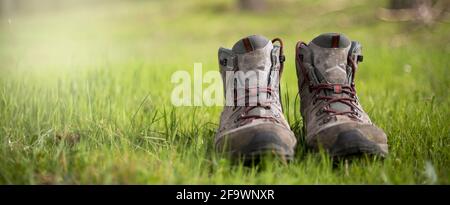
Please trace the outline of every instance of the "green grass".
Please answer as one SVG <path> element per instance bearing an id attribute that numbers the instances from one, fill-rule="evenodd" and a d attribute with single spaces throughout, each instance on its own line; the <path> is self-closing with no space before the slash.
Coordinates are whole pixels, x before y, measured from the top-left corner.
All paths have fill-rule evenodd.
<path id="1" fill-rule="evenodd" d="M 381 21 L 376 18 L 376 10 L 380 5 L 371 1 L 343 1 L 342 6 L 323 1 L 283 1 L 264 14 L 239 12 L 231 1 L 135 1 L 83 6 L 57 11 L 23 13 L 0 17 L 0 184 L 281 184 L 450 184 L 450 125 L 449 94 L 450 84 L 449 59 L 450 53 L 449 24 L 440 22 L 428 27 L 409 22 L 398 23 Z M 245 167 L 231 164 L 226 160 L 214 154 L 213 140 L 222 107 L 173 107 L 169 97 L 174 86 L 170 81 L 171 74 L 178 70 L 192 71 L 194 62 L 202 62 L 204 71 L 218 70 L 217 53 L 219 46 L 231 47 L 240 37 L 255 33 L 271 37 L 280 37 L 285 40 L 287 60 L 282 83 L 286 114 L 296 134 L 300 138 L 295 161 L 287 165 L 270 161 L 258 167 Z M 358 71 L 356 84 L 361 103 L 376 124 L 387 132 L 391 154 L 384 160 L 361 159 L 351 163 L 342 163 L 334 169 L 327 154 L 307 152 L 301 142 L 299 103 L 294 100 L 297 92 L 293 49 L 297 40 L 309 41 L 318 34 L 331 31 L 342 32 L 364 44 L 364 61 Z"/>

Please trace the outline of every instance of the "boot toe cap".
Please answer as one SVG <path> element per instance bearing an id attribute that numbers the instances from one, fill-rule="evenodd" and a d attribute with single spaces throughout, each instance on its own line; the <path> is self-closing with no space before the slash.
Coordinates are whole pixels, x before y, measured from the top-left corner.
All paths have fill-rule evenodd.
<path id="1" fill-rule="evenodd" d="M 220 152 L 225 152 L 235 157 L 262 155 L 267 153 L 271 153 L 289 158 L 292 158 L 294 154 L 294 149 L 296 144 L 296 140 L 294 134 L 286 128 L 274 124 L 266 123 L 235 130 L 220 137 L 216 142 L 216 149 Z"/>
<path id="2" fill-rule="evenodd" d="M 371 154 L 375 155 L 386 156 L 388 152 L 387 138 L 385 133 L 379 128 L 371 124 L 360 124 L 351 123 L 347 124 L 342 124 L 329 127 L 320 131 L 316 134 L 308 138 L 307 139 L 307 143 L 310 148 L 316 149 L 323 148 L 329 152 L 333 156 L 357 155 L 364 154 Z"/>

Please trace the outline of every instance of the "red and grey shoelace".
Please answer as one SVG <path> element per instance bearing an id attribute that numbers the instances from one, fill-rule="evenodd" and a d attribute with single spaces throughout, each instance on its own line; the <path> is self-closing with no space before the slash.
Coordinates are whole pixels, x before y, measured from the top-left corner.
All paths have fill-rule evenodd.
<path id="1" fill-rule="evenodd" d="M 271 109 L 272 104 L 277 102 L 276 101 L 272 99 L 273 100 L 267 100 L 264 102 L 257 102 L 256 105 L 251 105 L 245 104 L 245 108 L 237 119 L 239 122 L 239 120 L 243 120 L 244 121 L 240 124 L 245 124 L 252 121 L 254 119 L 266 119 L 273 120 L 277 122 L 280 122 L 275 117 L 271 115 L 268 116 L 252 115 L 247 114 L 252 110 L 259 107 L 263 107 L 265 109 Z M 250 91 L 256 89 L 256 92 L 259 96 L 259 94 L 264 93 L 268 95 L 269 96 L 273 96 L 274 92 L 271 87 L 259 87 L 255 88 L 251 88 L 253 89 L 246 88 L 245 91 L 245 95 L 239 98 L 235 95 L 234 102 L 235 108 L 237 104 L 242 98 L 246 98 L 243 100 L 247 100 L 251 97 L 255 97 L 256 96 L 251 96 L 249 95 Z M 280 38 L 276 38 L 272 40 L 272 43 L 278 42 L 280 45 L 280 60 L 279 58 L 280 66 L 279 74 L 278 76 L 280 80 L 283 70 L 285 58 L 283 52 L 283 43 L 281 39 Z M 281 100 L 280 98 L 280 102 L 281 104 Z"/>
<path id="2" fill-rule="evenodd" d="M 321 83 L 315 85 L 311 83 L 309 86 L 309 90 L 313 95 L 313 104 L 320 100 L 321 101 L 326 101 L 321 108 L 321 112 L 329 113 L 330 116 L 341 115 L 348 115 L 349 117 L 356 118 L 359 116 L 358 107 L 353 103 L 357 103 L 356 93 L 354 81 L 354 77 L 356 72 L 357 66 L 354 60 L 349 57 L 348 61 L 352 70 L 350 85 L 345 84 L 341 84 Z M 342 103 L 350 107 L 350 111 L 340 111 L 329 108 L 331 104 L 337 102 Z M 329 95 L 319 95 L 319 93 L 324 90 L 330 90 L 337 94 L 344 93 L 349 97 L 341 97 Z M 301 61 L 300 66 L 301 67 L 304 79 L 303 83 L 311 82 L 305 68 Z M 297 52 L 298 59 L 303 57 Z M 301 42 L 299 44 L 307 45 L 305 43 Z M 302 58 L 298 60 L 303 60 Z M 300 86 L 303 87 L 303 84 Z"/>

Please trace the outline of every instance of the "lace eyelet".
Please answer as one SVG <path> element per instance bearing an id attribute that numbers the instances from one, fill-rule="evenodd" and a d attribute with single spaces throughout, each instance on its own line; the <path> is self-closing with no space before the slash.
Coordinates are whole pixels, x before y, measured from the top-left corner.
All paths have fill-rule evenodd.
<path id="1" fill-rule="evenodd" d="M 316 95 L 314 95 L 313 100 L 313 105 L 315 105 L 316 104 L 318 100 L 316 99 L 319 97 L 316 93 Z"/>
<path id="2" fill-rule="evenodd" d="M 327 117 L 323 119 L 323 123 L 325 124 L 331 121 L 331 117 Z"/>
<path id="3" fill-rule="evenodd" d="M 356 117 L 361 117 L 361 114 L 355 110 L 353 109 L 352 110 L 353 112 L 348 114 L 351 116 L 352 115 Z"/>
<path id="4" fill-rule="evenodd" d="M 227 58 L 223 59 L 219 61 L 220 65 L 225 66 L 227 65 L 227 59 L 225 59 Z"/>
<path id="5" fill-rule="evenodd" d="M 322 113 L 320 109 L 318 112 L 317 111 L 315 115 L 317 116 L 320 116 Z"/>

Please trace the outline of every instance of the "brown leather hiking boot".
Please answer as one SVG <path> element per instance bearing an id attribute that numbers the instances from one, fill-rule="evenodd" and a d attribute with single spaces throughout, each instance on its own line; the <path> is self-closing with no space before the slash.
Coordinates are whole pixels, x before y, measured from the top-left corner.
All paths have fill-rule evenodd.
<path id="1" fill-rule="evenodd" d="M 355 41 L 350 41 L 347 37 L 342 34 L 332 33 L 326 33 L 317 37 L 308 44 L 302 42 L 298 42 L 296 48 L 296 65 L 301 105 L 300 106 L 301 112 L 303 119 L 306 143 L 308 147 L 317 150 L 321 147 L 327 151 L 333 157 L 339 158 L 348 156 L 365 154 L 385 156 L 388 152 L 387 138 L 384 132 L 373 124 L 368 116 L 362 108 L 356 95 L 354 80 L 356 70 L 359 62 L 362 62 L 361 45 Z"/>
<path id="2" fill-rule="evenodd" d="M 219 48 L 219 58 L 220 70 L 224 85 L 226 104 L 221 115 L 220 124 L 215 140 L 215 146 L 217 151 L 227 153 L 234 159 L 255 160 L 261 156 L 270 153 L 274 154 L 288 160 L 293 159 L 296 139 L 283 115 L 280 97 L 280 78 L 283 68 L 284 56 L 282 52 L 282 43 L 280 39 L 274 39 L 272 43 L 263 36 L 253 35 L 238 41 L 231 49 Z M 279 42 L 281 45 L 274 45 L 273 42 Z"/>

